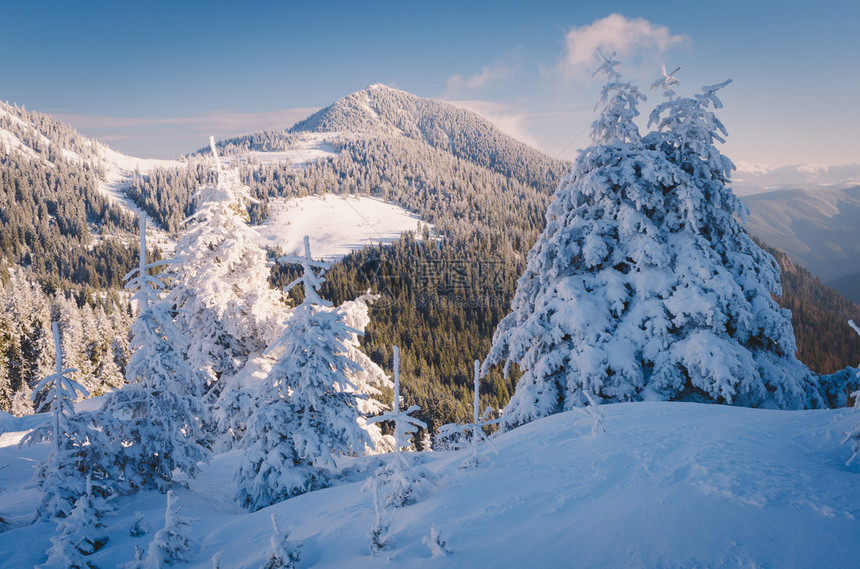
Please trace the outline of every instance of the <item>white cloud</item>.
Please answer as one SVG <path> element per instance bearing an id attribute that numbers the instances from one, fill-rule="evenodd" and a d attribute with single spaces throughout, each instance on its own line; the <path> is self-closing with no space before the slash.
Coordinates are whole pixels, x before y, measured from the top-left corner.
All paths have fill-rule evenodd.
<path id="1" fill-rule="evenodd" d="M 673 47 L 685 44 L 690 40 L 687 36 L 671 34 L 667 27 L 656 25 L 642 18 L 628 19 L 619 14 L 613 14 L 585 26 L 571 28 L 565 39 L 565 47 L 559 67 L 563 74 L 569 77 L 582 75 L 596 69 L 599 61 L 598 48 L 606 53 L 615 52 L 619 58 L 629 57 L 642 51 L 656 51 L 662 53 Z"/>
<path id="2" fill-rule="evenodd" d="M 446 98 L 460 94 L 480 88 L 511 75 L 518 69 L 518 66 L 512 66 L 502 62 L 491 65 L 484 66 L 479 73 L 465 77 L 459 74 L 454 75 L 448 78 L 447 83 L 447 93 Z"/>

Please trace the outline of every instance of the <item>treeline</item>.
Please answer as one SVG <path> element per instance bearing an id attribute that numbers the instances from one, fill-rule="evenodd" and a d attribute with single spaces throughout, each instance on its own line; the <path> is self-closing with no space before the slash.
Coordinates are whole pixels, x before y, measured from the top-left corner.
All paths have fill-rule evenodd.
<path id="1" fill-rule="evenodd" d="M 486 169 L 432 147 L 401 137 L 352 139 L 343 141 L 338 157 L 319 161 L 300 169 L 292 169 L 287 165 L 242 166 L 242 179 L 260 195 L 267 191 L 272 195 L 287 197 L 331 193 L 369 195 L 395 203 L 435 226 L 438 233 L 447 237 L 493 239 L 498 247 L 509 248 L 513 251 L 527 251 L 539 233 L 545 212 L 558 178 L 543 180 L 539 183 L 526 183 Z"/>
<path id="2" fill-rule="evenodd" d="M 135 172 L 131 183 L 125 193 L 163 229 L 172 235 L 179 232 L 185 219 L 193 213 L 195 196 L 200 186 L 215 182 L 215 175 L 210 164 L 197 161 L 189 163 L 183 168 L 157 168 L 145 175 Z"/>
<path id="3" fill-rule="evenodd" d="M 346 125 L 380 128 L 378 134 L 344 135 L 328 141 L 339 155 L 295 168 L 288 164 L 256 164 L 252 161 L 238 161 L 241 177 L 259 201 L 250 207 L 250 219 L 255 224 L 266 218 L 268 198 L 334 193 L 368 195 L 394 202 L 436 226 L 420 240 L 408 236 L 389 246 L 368 248 L 346 257 L 329 272 L 325 295 L 339 303 L 371 290 L 381 294 L 362 344 L 375 362 L 388 369 L 393 344 L 403 348 L 403 378 L 407 400 L 422 407 L 422 418 L 432 426 L 468 418 L 471 399 L 472 361 L 486 356 L 495 327 L 508 310 L 526 255 L 544 226 L 546 208 L 559 179 L 570 167 L 506 138 L 473 114 L 383 88 L 367 95 L 377 117 L 348 115 L 358 111 L 340 102 L 296 127 L 293 133 L 270 131 L 217 143 L 224 155 L 252 151 L 275 151 L 297 147 L 308 128 L 337 130 Z M 137 229 L 132 216 L 110 205 L 97 189 L 99 171 L 86 163 L 70 162 L 56 155 L 53 165 L 24 151 L 0 155 L 0 256 L 26 269 L 45 297 L 38 304 L 56 313 L 65 289 L 73 290 L 78 310 L 97 312 L 104 296 L 93 291 L 120 290 L 122 277 L 135 263 L 137 242 L 128 236 Z M 800 360 L 822 374 L 860 363 L 860 341 L 844 322 L 850 317 L 860 322 L 859 308 L 774 252 L 783 269 L 783 306 L 792 310 Z M 164 229 L 176 234 L 193 209 L 197 189 L 215 178 L 207 160 L 190 159 L 184 168 L 157 169 L 146 175 L 136 174 L 127 193 Z M 7 396 L 0 395 L 0 406 L 11 404 L 10 395 L 34 378 L 34 346 L 46 323 L 42 307 L 39 326 L 7 320 L 0 341 Z M 513 391 L 516 377 L 504 379 L 495 371 L 482 384 L 483 405 L 502 408 Z M 38 138 L 38 130 L 15 122 L 16 133 L 26 130 L 26 141 L 40 140 L 39 151 L 60 146 Z M 74 348 L 98 369 L 105 348 Z M 104 314 L 128 312 L 120 300 L 103 305 Z M 48 126 L 64 140 L 74 139 L 62 126 Z M 127 340 L 127 330 L 117 323 L 109 332 Z M 290 277 L 278 269 L 272 281 L 283 285 Z M 7 303 L 14 270 L 5 272 Z M 83 152 L 89 142 L 82 138 L 73 144 Z M 122 372 L 123 357 L 113 359 Z"/>
<path id="4" fill-rule="evenodd" d="M 547 180 L 557 180 L 569 170 L 569 164 L 552 158 L 503 133 L 490 122 L 471 111 L 436 100 L 422 98 L 406 92 L 378 85 L 349 95 L 292 127 L 289 132 L 321 132 L 362 133 L 365 139 L 370 135 L 398 135 L 416 142 L 433 147 L 478 166 L 538 188 L 543 186 Z"/>
<path id="5" fill-rule="evenodd" d="M 405 233 L 401 240 L 390 245 L 365 248 L 346 257 L 326 273 L 325 296 L 337 303 L 354 298 L 370 289 L 381 296 L 371 310 L 371 320 L 362 342 L 363 349 L 380 366 L 390 365 L 392 344 L 401 346 L 403 387 L 406 401 L 421 406 L 420 417 L 433 429 L 447 422 L 464 421 L 469 417 L 472 394 L 472 360 L 486 357 L 497 323 L 507 314 L 523 265 L 523 257 L 494 249 L 490 240 L 483 245 L 453 240 L 417 239 Z M 846 324 L 850 317 L 860 322 L 860 308 L 820 282 L 804 269 L 793 265 L 785 254 L 765 246 L 782 266 L 783 295 L 779 300 L 781 307 L 792 309 L 792 320 L 799 347 L 798 358 L 818 373 L 831 373 L 860 363 L 860 340 Z M 482 382 L 482 405 L 496 409 L 504 406 L 514 389 L 518 375 L 515 369 L 507 379 L 496 368 Z M 273 285 L 283 286 L 297 275 L 279 267 L 273 274 Z"/>
<path id="6" fill-rule="evenodd" d="M 93 141 L 81 135 L 69 125 L 58 121 L 49 115 L 37 112 L 28 112 L 25 108 L 0 101 L 0 130 L 7 131 L 22 144 L 26 154 L 44 159 L 52 163 L 61 160 L 76 158 L 82 161 L 91 161 L 97 155 L 97 146 Z M 6 156 L 16 145 L 0 138 L 0 156 Z"/>

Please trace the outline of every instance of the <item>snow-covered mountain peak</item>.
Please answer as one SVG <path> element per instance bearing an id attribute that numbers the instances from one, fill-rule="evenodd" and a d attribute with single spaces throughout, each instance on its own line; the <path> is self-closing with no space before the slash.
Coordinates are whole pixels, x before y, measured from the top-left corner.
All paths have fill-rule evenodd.
<path id="1" fill-rule="evenodd" d="M 390 91 L 394 91 L 397 90 L 393 88 L 381 83 L 375 83 L 368 86 L 366 90 L 375 90 L 386 91 L 386 90 Z"/>

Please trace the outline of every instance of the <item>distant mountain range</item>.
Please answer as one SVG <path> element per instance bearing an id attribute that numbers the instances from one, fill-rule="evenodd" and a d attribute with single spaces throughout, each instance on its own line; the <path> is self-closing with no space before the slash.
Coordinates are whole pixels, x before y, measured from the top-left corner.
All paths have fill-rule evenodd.
<path id="1" fill-rule="evenodd" d="M 808 269 L 815 275 L 856 302 L 860 303 L 860 185 L 843 188 L 796 189 L 779 190 L 753 194 L 740 198 L 752 211 L 746 222 L 747 229 L 754 235 L 786 252 L 794 262 Z"/>
<path id="2" fill-rule="evenodd" d="M 778 167 L 763 166 L 744 162 L 737 162 L 737 168 L 732 177 L 732 186 L 736 194 L 740 196 L 746 196 L 779 190 L 798 190 L 840 189 L 860 185 L 860 164 L 855 164 L 828 166 L 812 164 L 803 164 Z"/>

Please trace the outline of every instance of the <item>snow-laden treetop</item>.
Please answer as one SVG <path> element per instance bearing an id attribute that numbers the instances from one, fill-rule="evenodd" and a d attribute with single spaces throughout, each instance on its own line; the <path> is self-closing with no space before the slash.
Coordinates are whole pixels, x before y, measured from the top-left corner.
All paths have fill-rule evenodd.
<path id="1" fill-rule="evenodd" d="M 547 226 L 529 254 L 526 272 L 519 281 L 511 312 L 498 326 L 483 372 L 496 363 L 517 364 L 524 373 L 503 416 L 509 428 L 555 412 L 600 401 L 691 399 L 750 406 L 809 407 L 823 405 L 814 375 L 795 358 L 796 346 L 788 312 L 779 308 L 771 295 L 780 293 L 778 265 L 753 242 L 736 217 L 746 211 L 728 186 L 732 164 L 714 145 L 724 140 L 726 129 L 713 112 L 722 106 L 715 93 L 729 82 L 706 87 L 688 99 L 674 94 L 665 78 L 666 99 L 651 115 L 649 123 L 655 129 L 642 136 L 634 121 L 644 94 L 617 72 L 618 61 L 609 56 L 598 71 L 606 77 L 592 131 L 592 144 L 581 151 L 571 174 L 563 179 L 547 212 Z"/>

